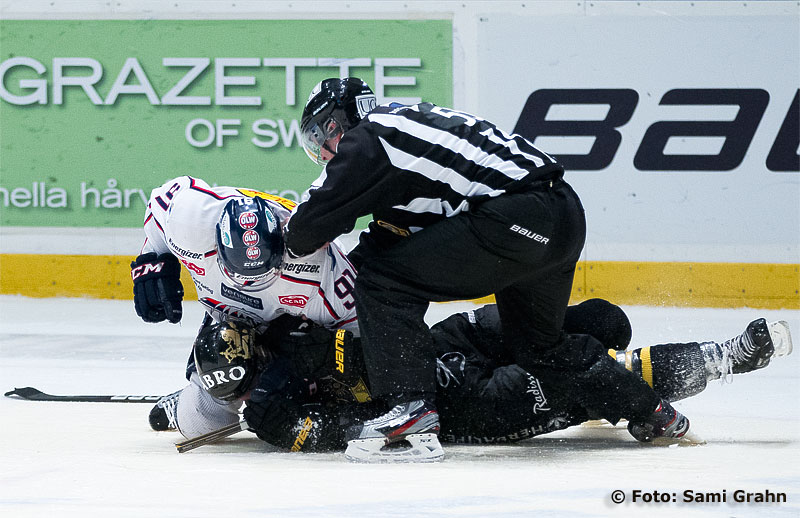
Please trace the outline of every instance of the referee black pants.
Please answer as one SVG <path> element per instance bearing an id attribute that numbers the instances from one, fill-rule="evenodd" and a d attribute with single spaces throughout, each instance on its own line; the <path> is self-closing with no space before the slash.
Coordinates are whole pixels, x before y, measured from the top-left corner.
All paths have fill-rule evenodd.
<path id="1" fill-rule="evenodd" d="M 484 202 L 471 210 L 446 219 L 411 235 L 390 248 L 370 254 L 360 267 L 355 285 L 355 293 L 364 357 L 374 395 L 382 399 L 436 391 L 435 354 L 429 328 L 423 320 L 430 302 L 472 299 L 495 294 L 504 332 L 504 340 L 517 364 L 527 369 L 552 356 L 563 344 L 562 323 L 571 292 L 575 269 L 584 244 L 586 230 L 584 210 L 577 195 L 567 183 L 559 180 L 524 192 L 504 195 Z"/>

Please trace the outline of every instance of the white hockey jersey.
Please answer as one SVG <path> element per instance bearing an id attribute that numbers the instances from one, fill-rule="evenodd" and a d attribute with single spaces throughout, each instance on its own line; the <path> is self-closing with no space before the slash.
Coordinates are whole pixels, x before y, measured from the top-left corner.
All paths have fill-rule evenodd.
<path id="1" fill-rule="evenodd" d="M 339 245 L 334 242 L 310 255 L 294 260 L 285 252 L 280 277 L 268 287 L 255 291 L 242 291 L 223 274 L 218 266 L 215 239 L 215 229 L 224 207 L 232 197 L 257 196 L 265 199 L 283 224 L 295 206 L 294 202 L 274 195 L 246 189 L 227 187 L 211 187 L 200 179 L 184 176 L 169 181 L 152 191 L 144 219 L 145 240 L 141 252 L 173 253 L 188 271 L 195 285 L 199 300 L 211 317 L 218 322 L 231 317 L 248 318 L 257 325 L 265 324 L 283 314 L 301 316 L 330 329 L 344 328 L 359 336 L 353 291 L 355 271 Z"/>

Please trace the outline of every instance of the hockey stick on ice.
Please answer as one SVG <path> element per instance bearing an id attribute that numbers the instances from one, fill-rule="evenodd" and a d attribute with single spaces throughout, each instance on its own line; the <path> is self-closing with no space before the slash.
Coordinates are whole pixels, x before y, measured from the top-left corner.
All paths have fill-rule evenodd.
<path id="1" fill-rule="evenodd" d="M 32 387 L 22 387 L 4 393 L 5 397 L 16 397 L 24 400 L 35 401 L 85 402 L 141 403 L 152 403 L 158 400 L 161 396 L 143 395 L 51 395 Z M 176 444 L 177 452 L 182 453 L 206 444 L 209 444 L 247 429 L 247 423 L 243 421 Z"/>
<path id="2" fill-rule="evenodd" d="M 4 394 L 7 397 L 17 397 L 21 399 L 33 401 L 50 401 L 73 402 L 102 402 L 125 403 L 152 403 L 158 400 L 162 396 L 154 395 L 53 395 L 45 393 L 33 387 L 22 387 L 9 391 Z"/>
<path id="3" fill-rule="evenodd" d="M 204 445 L 212 443 L 235 434 L 248 428 L 246 421 L 240 421 L 240 422 L 232 424 L 200 436 L 175 444 L 178 453 L 182 453 Z"/>

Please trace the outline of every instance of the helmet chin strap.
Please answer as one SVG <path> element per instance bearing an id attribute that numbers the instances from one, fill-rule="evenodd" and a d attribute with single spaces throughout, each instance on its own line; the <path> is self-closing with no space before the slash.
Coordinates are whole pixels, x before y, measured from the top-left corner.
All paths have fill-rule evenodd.
<path id="1" fill-rule="evenodd" d="M 336 150 L 332 149 L 327 145 L 327 141 L 323 144 L 322 148 L 329 152 L 331 155 L 336 156 L 337 153 Z"/>

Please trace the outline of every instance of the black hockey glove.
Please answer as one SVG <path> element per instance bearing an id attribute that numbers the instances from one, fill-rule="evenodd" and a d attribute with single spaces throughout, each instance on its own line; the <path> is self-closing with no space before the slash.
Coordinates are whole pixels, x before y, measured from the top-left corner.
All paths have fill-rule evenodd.
<path id="1" fill-rule="evenodd" d="M 256 403 L 265 401 L 270 397 L 277 394 L 282 398 L 302 402 L 313 393 L 313 386 L 305 379 L 295 374 L 288 359 L 279 357 L 273 361 L 262 371 L 256 384 L 250 393 L 250 400 Z"/>
<path id="2" fill-rule="evenodd" d="M 355 365 L 361 350 L 355 350 L 353 333 L 342 328 L 334 332 L 318 326 L 311 327 L 291 332 L 282 341 L 279 354 L 290 359 L 295 372 L 307 378 L 317 379 L 330 377 L 349 386 L 356 383 L 360 375 Z"/>
<path id="3" fill-rule="evenodd" d="M 314 384 L 293 374 L 289 359 L 279 358 L 269 365 L 261 374 L 257 384 L 250 393 L 250 397 L 243 412 L 244 417 L 250 429 L 262 440 L 276 446 L 300 451 L 308 438 L 312 427 L 309 423 L 313 423 L 316 418 L 304 411 L 303 403 L 313 394 Z"/>
<path id="4" fill-rule="evenodd" d="M 284 315 L 272 322 L 263 336 L 266 346 L 279 356 L 288 359 L 294 373 L 303 378 L 316 379 L 332 376 L 342 383 L 356 382 L 359 376 L 354 363 L 361 352 L 354 345 L 354 338 L 351 332 L 343 330 L 332 331 L 308 321 L 291 316 Z"/>
<path id="5" fill-rule="evenodd" d="M 274 394 L 257 403 L 251 400 L 247 402 L 243 414 L 250 430 L 254 432 L 258 438 L 274 446 L 289 449 L 296 452 L 301 451 L 314 451 L 321 429 L 321 422 L 319 413 L 315 411 L 316 405 L 300 405 L 277 394 Z"/>
<path id="6" fill-rule="evenodd" d="M 313 325 L 305 325 L 298 329 L 288 333 L 279 344 L 278 352 L 291 360 L 295 372 L 309 378 L 320 377 L 330 374 L 326 369 L 333 345 L 333 333 L 324 327 Z"/>
<path id="7" fill-rule="evenodd" d="M 184 292 L 180 279 L 180 263 L 172 254 L 168 253 L 157 255 L 153 251 L 139 256 L 131 264 L 131 275 L 134 285 L 134 303 L 137 314 L 146 322 L 156 323 L 166 320 L 172 323 L 178 323 L 182 316 L 182 300 Z"/>

